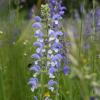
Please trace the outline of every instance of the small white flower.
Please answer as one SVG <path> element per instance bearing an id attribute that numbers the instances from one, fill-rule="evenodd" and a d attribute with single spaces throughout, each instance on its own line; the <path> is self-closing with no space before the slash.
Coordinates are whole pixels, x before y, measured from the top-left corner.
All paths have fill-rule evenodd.
<path id="1" fill-rule="evenodd" d="M 48 50 L 48 54 L 52 54 L 52 50 Z"/>
<path id="2" fill-rule="evenodd" d="M 37 41 L 42 42 L 44 42 L 44 39 L 40 38 L 38 38 Z"/>
<path id="3" fill-rule="evenodd" d="M 27 56 L 27 53 L 24 53 L 24 56 Z"/>
<path id="4" fill-rule="evenodd" d="M 35 89 L 35 87 L 32 87 L 31 90 L 33 93 Z"/>
<path id="5" fill-rule="evenodd" d="M 55 42 L 59 43 L 59 39 L 56 39 Z"/>
<path id="6" fill-rule="evenodd" d="M 54 21 L 56 25 L 58 24 L 58 20 L 56 20 Z"/>
<path id="7" fill-rule="evenodd" d="M 4 32 L 0 30 L 0 35 L 4 34 L 2 33 Z"/>
<path id="8" fill-rule="evenodd" d="M 49 78 L 55 78 L 55 76 L 54 75 L 50 73 L 49 76 Z"/>
<path id="9" fill-rule="evenodd" d="M 54 91 L 54 87 L 49 87 L 49 89 L 53 92 Z"/>
<path id="10" fill-rule="evenodd" d="M 49 38 L 49 42 L 55 40 L 55 36 L 54 38 L 53 36 Z"/>
<path id="11" fill-rule="evenodd" d="M 54 33 L 54 31 L 50 29 L 49 31 L 49 35 L 53 35 Z"/>
<path id="12" fill-rule="evenodd" d="M 52 54 L 51 57 L 52 58 L 55 56 Z"/>
<path id="13" fill-rule="evenodd" d="M 34 65 L 38 65 L 38 61 L 33 62 L 36 64 Z"/>
<path id="14" fill-rule="evenodd" d="M 39 49 L 38 47 L 36 50 L 37 53 L 40 53 L 41 51 L 40 47 Z"/>
<path id="15" fill-rule="evenodd" d="M 51 62 L 51 66 L 55 66 L 56 65 L 55 62 Z"/>
<path id="16" fill-rule="evenodd" d="M 43 49 L 42 52 L 45 52 L 47 50 Z"/>
<path id="17" fill-rule="evenodd" d="M 34 75 L 33 73 L 33 77 L 37 77 L 39 73 L 35 73 Z"/>
<path id="18" fill-rule="evenodd" d="M 55 62 L 56 66 L 58 62 L 56 60 Z"/>
<path id="19" fill-rule="evenodd" d="M 54 49 L 55 52 L 58 53 L 59 49 Z"/>
<path id="20" fill-rule="evenodd" d="M 28 41 L 29 40 L 26 40 L 22 43 L 25 45 L 27 45 Z"/>

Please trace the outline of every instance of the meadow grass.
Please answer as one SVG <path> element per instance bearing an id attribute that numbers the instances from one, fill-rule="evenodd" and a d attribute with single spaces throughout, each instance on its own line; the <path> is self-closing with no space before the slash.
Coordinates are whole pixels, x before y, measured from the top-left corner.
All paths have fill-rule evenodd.
<path id="1" fill-rule="evenodd" d="M 34 31 L 31 26 L 33 22 L 31 20 L 29 21 L 22 21 L 23 17 L 22 15 L 20 19 L 20 15 L 16 16 L 16 12 L 14 18 L 14 19 L 10 21 L 8 19 L 4 20 L 0 20 L 0 30 L 4 33 L 0 34 L 0 100 L 33 100 L 33 95 L 36 93 L 32 93 L 27 83 L 28 83 L 29 78 L 31 75 L 28 68 L 28 64 L 32 62 L 31 55 L 31 54 L 35 52 L 35 48 L 31 46 L 33 45 L 33 43 L 35 40 L 34 36 L 33 38 Z M 100 50 L 99 41 L 95 41 L 90 38 L 88 41 L 90 43 L 91 47 L 85 53 L 83 50 L 83 42 L 85 42 L 84 38 L 83 37 L 82 24 L 83 23 L 79 22 L 76 27 L 78 29 L 77 33 L 79 37 L 80 38 L 75 38 L 71 29 L 70 31 L 70 26 L 69 24 L 65 25 L 65 30 L 68 34 L 68 35 L 65 39 L 73 44 L 69 50 L 69 47 L 65 47 L 70 51 L 68 55 L 72 64 L 69 64 L 71 70 L 70 74 L 66 76 L 61 72 L 59 79 L 60 80 L 59 93 L 58 99 L 61 100 L 89 100 L 90 96 L 100 95 L 100 72 L 99 74 L 100 66 L 100 58 L 98 58 L 99 53 L 100 55 Z M 42 95 L 43 97 L 47 93 L 52 96 L 52 94 L 50 91 L 42 89 L 46 92 Z M 43 76 L 42 81 L 45 81 L 45 76 Z M 74 22 L 72 20 L 68 22 L 70 23 Z"/>

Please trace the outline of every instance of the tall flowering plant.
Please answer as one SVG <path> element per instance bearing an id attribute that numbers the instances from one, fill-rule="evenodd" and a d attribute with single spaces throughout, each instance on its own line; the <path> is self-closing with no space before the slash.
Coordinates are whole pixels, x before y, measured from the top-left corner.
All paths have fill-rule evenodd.
<path id="1" fill-rule="evenodd" d="M 48 100 L 52 100 L 50 94 L 48 95 L 44 95 L 43 97 L 44 91 L 48 89 L 49 93 L 54 93 L 55 95 L 54 99 L 58 100 L 59 92 L 59 83 L 60 71 L 64 70 L 64 74 L 68 74 L 69 70 L 69 67 L 65 66 L 63 62 L 64 62 L 65 54 L 64 56 L 62 40 L 64 35 L 64 33 L 62 30 L 62 26 L 61 19 L 62 21 L 62 16 L 64 13 L 65 7 L 60 4 L 62 4 L 62 0 L 48 0 L 47 3 L 49 4 L 43 5 L 41 7 L 41 17 L 39 16 L 34 17 L 35 23 L 32 25 L 35 30 L 34 36 L 37 38 L 36 42 L 33 43 L 34 46 L 37 46 L 36 53 L 32 55 L 32 57 L 35 61 L 34 60 L 34 65 L 29 70 L 34 72 L 32 79 L 31 77 L 28 84 L 31 85 L 31 89 L 34 93 L 35 90 L 40 90 L 40 96 L 36 97 L 35 95 L 34 99 L 36 100 L 41 99 Z M 46 78 L 45 82 L 43 82 L 43 78 Z"/>

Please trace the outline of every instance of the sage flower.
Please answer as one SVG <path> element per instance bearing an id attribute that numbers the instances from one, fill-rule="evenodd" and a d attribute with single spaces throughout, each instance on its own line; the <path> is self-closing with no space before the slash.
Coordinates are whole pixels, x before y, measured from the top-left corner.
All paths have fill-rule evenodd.
<path id="1" fill-rule="evenodd" d="M 57 82 L 51 79 L 51 81 L 50 79 L 48 83 L 48 87 L 53 93 L 54 89 L 54 85 L 58 84 L 57 83 Z"/>
<path id="2" fill-rule="evenodd" d="M 28 83 L 30 86 L 31 84 L 31 90 L 34 92 L 35 89 L 37 89 L 39 83 L 37 78 L 30 78 L 30 79 Z"/>
<path id="3" fill-rule="evenodd" d="M 68 75 L 70 70 L 68 66 L 64 66 L 63 71 L 65 75 Z"/>

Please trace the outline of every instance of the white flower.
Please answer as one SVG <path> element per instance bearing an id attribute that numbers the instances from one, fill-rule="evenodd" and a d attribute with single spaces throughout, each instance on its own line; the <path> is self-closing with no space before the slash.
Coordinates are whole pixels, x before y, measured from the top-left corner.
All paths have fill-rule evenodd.
<path id="1" fill-rule="evenodd" d="M 55 56 L 52 54 L 51 57 L 52 58 Z"/>
<path id="2" fill-rule="evenodd" d="M 31 90 L 33 93 L 35 89 L 35 87 L 32 87 Z"/>
<path id="3" fill-rule="evenodd" d="M 52 54 L 52 50 L 48 50 L 48 54 Z"/>
<path id="4" fill-rule="evenodd" d="M 25 45 L 27 45 L 28 41 L 29 40 L 26 40 L 22 43 Z"/>
<path id="5" fill-rule="evenodd" d="M 58 24 L 58 20 L 53 21 L 56 23 L 54 24 Z"/>
<path id="6" fill-rule="evenodd" d="M 37 53 L 40 53 L 41 51 L 40 47 L 39 49 L 38 47 L 36 50 Z"/>
<path id="7" fill-rule="evenodd" d="M 47 50 L 43 49 L 42 52 L 45 52 Z"/>
<path id="8" fill-rule="evenodd" d="M 59 39 L 56 38 L 55 42 L 59 43 Z"/>
<path id="9" fill-rule="evenodd" d="M 33 77 L 37 77 L 39 73 L 35 72 L 37 73 L 33 74 Z"/>
<path id="10" fill-rule="evenodd" d="M 38 38 L 37 41 L 42 42 L 44 42 L 44 39 L 42 38 Z"/>
<path id="11" fill-rule="evenodd" d="M 55 62 L 56 66 L 58 62 L 56 60 Z"/>
<path id="12" fill-rule="evenodd" d="M 59 49 L 54 49 L 55 52 L 58 53 Z"/>
<path id="13" fill-rule="evenodd" d="M 55 66 L 56 65 L 55 62 L 52 61 L 51 64 L 51 66 Z"/>
<path id="14" fill-rule="evenodd" d="M 24 56 L 27 56 L 27 53 L 24 53 Z"/>
<path id="15" fill-rule="evenodd" d="M 0 30 L 0 34 L 2 35 L 3 33 L 4 32 Z"/>
<path id="16" fill-rule="evenodd" d="M 54 87 L 49 87 L 49 89 L 53 92 L 54 91 Z"/>
<path id="17" fill-rule="evenodd" d="M 34 65 L 38 65 L 38 61 L 33 62 L 36 64 Z"/>
<path id="18" fill-rule="evenodd" d="M 55 37 L 51 36 L 53 37 L 49 37 L 49 42 L 55 40 Z"/>
<path id="19" fill-rule="evenodd" d="M 54 31 L 50 29 L 49 31 L 49 35 L 53 35 L 54 33 Z"/>
<path id="20" fill-rule="evenodd" d="M 49 73 L 49 78 L 55 78 L 55 76 L 53 74 Z"/>

